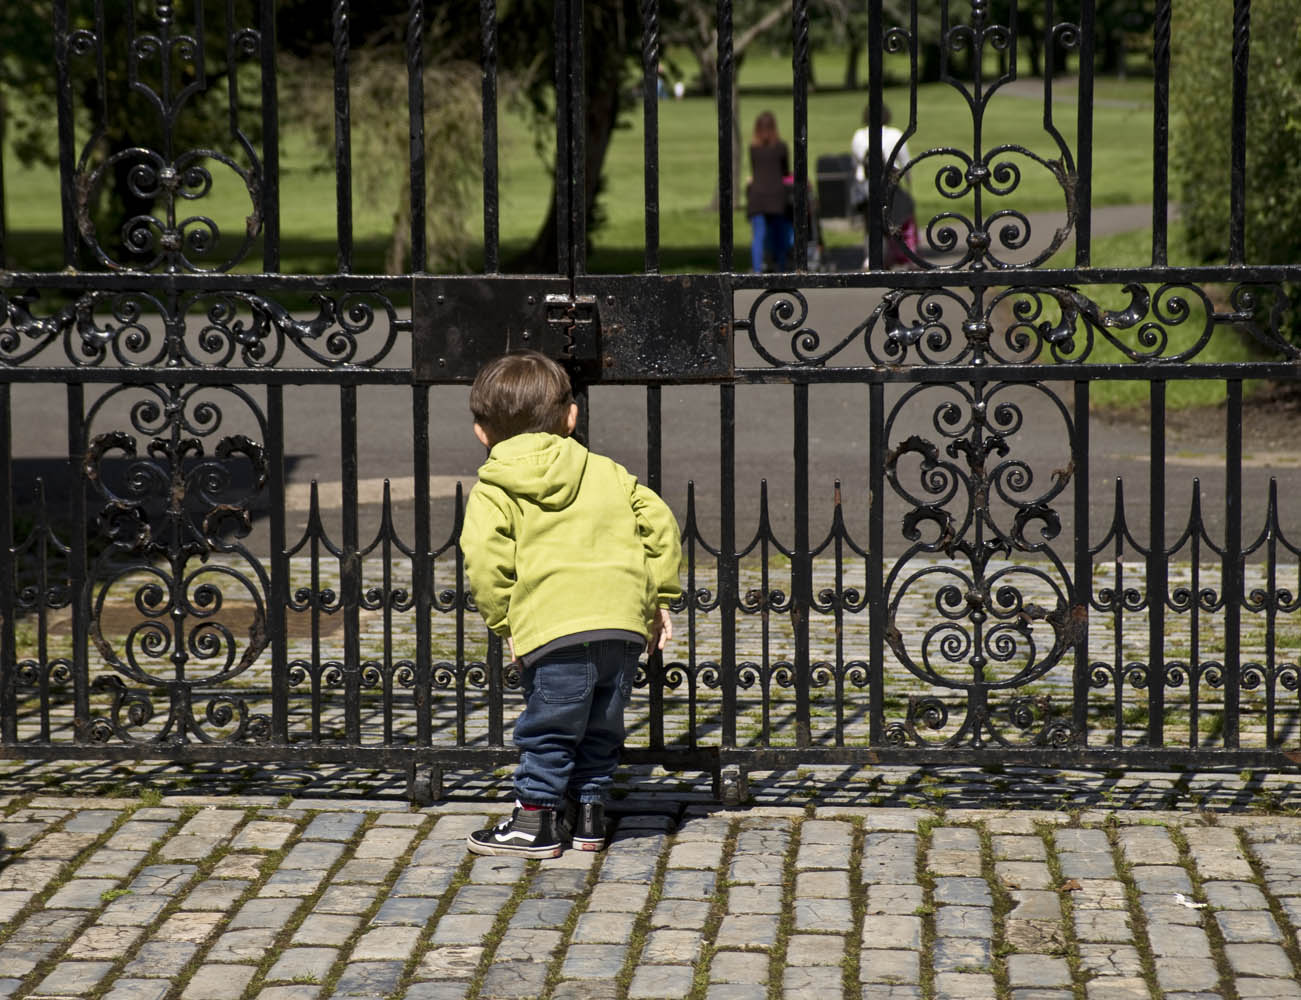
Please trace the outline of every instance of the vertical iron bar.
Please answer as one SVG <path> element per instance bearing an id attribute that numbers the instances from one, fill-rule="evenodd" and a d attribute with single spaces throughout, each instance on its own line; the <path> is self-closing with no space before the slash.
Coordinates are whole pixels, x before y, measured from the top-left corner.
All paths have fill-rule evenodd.
<path id="1" fill-rule="evenodd" d="M 1234 0 L 1233 75 L 1231 143 L 1229 264 L 1242 264 L 1245 259 L 1245 218 L 1247 135 L 1247 103 L 1250 21 L 1250 0 Z"/>
<path id="2" fill-rule="evenodd" d="M 353 235 L 349 73 L 350 41 L 350 0 L 333 0 L 332 19 L 332 31 L 334 82 L 334 116 L 337 238 L 338 244 L 337 265 L 340 273 L 348 273 L 352 271 Z"/>
<path id="3" fill-rule="evenodd" d="M 866 219 L 867 257 L 869 269 L 877 270 L 885 267 L 882 205 L 884 204 L 882 130 L 883 109 L 882 104 L 884 45 L 884 30 L 882 0 L 869 0 L 867 38 L 869 107 L 868 111 L 869 145 L 865 168 L 868 187 L 868 206 Z"/>
<path id="4" fill-rule="evenodd" d="M 795 144 L 793 168 L 794 194 L 794 271 L 806 270 L 808 259 L 808 150 L 809 138 L 808 115 L 808 90 L 810 53 L 808 0 L 792 0 L 793 41 L 794 115 L 793 136 Z"/>
<path id="5" fill-rule="evenodd" d="M 739 584 L 739 569 L 736 551 L 735 522 L 735 385 L 720 385 L 720 539 L 719 543 L 718 594 L 721 637 L 722 729 L 723 747 L 734 747 L 736 743 L 737 692 L 736 641 L 736 620 Z"/>
<path id="6" fill-rule="evenodd" d="M 1149 482 L 1150 534 L 1146 568 L 1149 630 L 1148 745 L 1159 748 L 1164 742 L 1165 633 L 1168 566 L 1166 556 L 1165 525 L 1165 422 L 1166 382 L 1156 379 L 1150 382 L 1150 437 Z"/>
<path id="7" fill-rule="evenodd" d="M 87 564 L 87 509 L 83 469 L 86 448 L 84 420 L 84 384 L 70 382 L 67 387 L 67 408 L 68 452 L 73 468 L 71 498 L 71 521 L 68 540 L 68 554 L 74 702 L 74 739 L 80 743 L 88 742 L 89 734 L 89 695 L 88 628 L 91 603 Z"/>
<path id="8" fill-rule="evenodd" d="M 484 270 L 488 273 L 496 273 L 500 269 L 499 222 L 498 118 L 497 95 L 498 53 L 497 48 L 497 17 L 495 0 L 480 0 L 483 152 Z"/>
<path id="9" fill-rule="evenodd" d="M 411 271 L 422 272 L 427 269 L 427 252 L 424 114 L 424 59 L 423 54 L 424 0 L 410 0 L 408 11 L 407 36 L 408 109 L 409 119 L 409 156 Z"/>
<path id="10" fill-rule="evenodd" d="M 660 205 L 659 182 L 659 151 L 658 109 L 660 81 L 659 70 L 659 0 L 642 0 L 642 38 L 644 195 L 645 205 L 644 225 L 645 235 L 644 268 L 647 274 L 659 273 L 659 221 Z"/>
<path id="11" fill-rule="evenodd" d="M 288 744 L 288 708 L 289 696 L 287 618 L 289 597 L 289 561 L 286 548 L 286 488 L 284 452 L 284 387 L 273 383 L 267 387 L 269 512 L 270 579 L 271 591 L 268 597 L 268 614 L 272 659 L 271 693 L 272 701 L 272 741 L 281 744 Z"/>
<path id="12" fill-rule="evenodd" d="M 1269 484 L 1266 521 L 1266 595 L 1264 605 L 1266 620 L 1265 649 L 1266 746 L 1269 750 L 1279 747 L 1278 735 L 1276 731 L 1276 703 L 1278 678 L 1276 652 L 1277 630 L 1277 616 L 1279 597 L 1277 588 L 1278 548 L 1279 527 L 1277 513 L 1277 479 L 1271 476 Z"/>
<path id="13" fill-rule="evenodd" d="M 647 386 L 647 486 L 656 493 L 662 495 L 662 390 L 660 386 Z M 663 652 L 651 650 L 647 653 L 647 671 L 649 726 L 649 747 L 660 750 L 664 744 L 663 722 L 664 708 L 664 689 Z"/>
<path id="14" fill-rule="evenodd" d="M 1157 0 L 1154 25 L 1154 105 L 1153 128 L 1153 169 L 1152 266 L 1165 266 L 1168 259 L 1168 233 L 1167 228 L 1168 202 L 1169 101 L 1172 0 Z"/>
<path id="15" fill-rule="evenodd" d="M 802 381 L 793 384 L 794 404 L 794 485 L 795 538 L 792 556 L 792 590 L 791 613 L 793 633 L 796 695 L 796 746 L 807 746 L 811 743 L 809 619 L 811 608 L 811 561 L 809 535 L 809 384 Z"/>
<path id="16" fill-rule="evenodd" d="M 554 0 L 556 132 L 556 146 L 554 184 L 556 204 L 557 256 L 559 273 L 572 275 L 572 197 L 571 142 L 570 87 L 572 44 L 570 28 L 570 0 Z"/>
<path id="17" fill-rule="evenodd" d="M 884 383 L 875 380 L 868 386 L 869 400 L 869 457 L 868 574 L 869 649 L 869 740 L 874 747 L 883 740 L 884 718 L 884 638 L 886 626 L 883 549 L 885 440 L 884 435 Z"/>
<path id="18" fill-rule="evenodd" d="M 1073 728 L 1080 745 L 1087 744 L 1088 703 L 1090 688 L 1088 621 L 1093 590 L 1090 541 L 1089 416 L 1089 382 L 1081 379 L 1075 383 L 1074 452 L 1072 457 L 1074 478 L 1075 586 L 1073 614 L 1081 615 L 1084 626 L 1080 628 L 1075 646 L 1075 662 L 1073 692 Z"/>
<path id="19" fill-rule="evenodd" d="M 54 52 L 57 93 L 58 145 L 64 267 L 75 267 L 77 250 L 75 159 L 75 132 L 72 90 L 70 78 L 68 37 L 69 31 L 68 0 L 55 0 L 53 10 Z M 100 36 L 97 43 L 102 47 L 105 40 Z"/>
<path id="20" fill-rule="evenodd" d="M 415 509 L 413 585 L 415 599 L 416 651 L 414 700 L 416 712 L 417 741 L 420 746 L 429 746 L 432 739 L 431 706 L 433 576 L 433 560 L 430 525 L 431 507 L 430 486 L 429 386 L 417 385 L 412 388 L 412 426 Z"/>
<path id="21" fill-rule="evenodd" d="M 276 0 L 260 0 L 260 43 L 262 100 L 262 157 L 264 168 L 262 177 L 263 269 L 270 274 L 280 270 L 279 154 L 278 97 L 276 62 Z"/>
<path id="22" fill-rule="evenodd" d="M 734 173 L 733 146 L 736 110 L 733 104 L 734 72 L 732 0 L 718 0 L 717 33 L 717 73 L 716 90 L 718 106 L 719 172 L 719 272 L 731 272 L 734 268 L 734 187 L 736 178 Z"/>
<path id="23" fill-rule="evenodd" d="M 0 270 L 8 267 L 6 252 L 6 241 L 7 221 L 5 187 L 4 145 L 0 142 Z M 7 117 L 4 99 L 0 95 L 0 137 L 6 133 Z"/>
<path id="24" fill-rule="evenodd" d="M 1224 744 L 1226 749 L 1237 749 L 1239 745 L 1239 712 L 1241 637 L 1241 604 L 1243 561 L 1241 530 L 1242 450 L 1242 380 L 1228 380 L 1227 386 L 1226 449 L 1226 520 L 1223 565 L 1223 586 L 1225 642 L 1224 695 Z"/>
<path id="25" fill-rule="evenodd" d="M 571 219 L 572 228 L 571 237 L 573 260 L 568 273 L 572 279 L 573 275 L 585 272 L 587 243 L 586 232 L 587 209 L 586 200 L 586 116 L 584 0 L 569 0 L 570 45 L 571 49 L 568 109 L 570 118 L 570 138 L 569 159 L 572 190 Z"/>
<path id="26" fill-rule="evenodd" d="M 360 609 L 362 590 L 361 558 L 359 548 L 358 499 L 357 388 L 356 383 L 346 383 L 340 386 L 340 430 L 342 513 L 342 551 L 340 559 L 340 583 L 344 632 L 345 736 L 348 745 L 360 745 Z"/>
<path id="27" fill-rule="evenodd" d="M 1091 248 L 1091 198 L 1093 147 L 1093 105 L 1095 45 L 1095 0 L 1082 0 L 1081 9 L 1078 99 L 1077 160 L 1078 175 L 1076 181 L 1076 267 L 1090 266 Z"/>
<path id="28" fill-rule="evenodd" d="M 17 659 L 15 625 L 16 610 L 11 433 L 12 421 L 10 384 L 0 382 L 0 742 L 13 743 L 17 740 L 17 712 L 16 697 Z M 42 589 L 36 596 L 42 607 L 46 592 Z M 43 672 L 47 666 L 42 658 L 39 667 Z"/>

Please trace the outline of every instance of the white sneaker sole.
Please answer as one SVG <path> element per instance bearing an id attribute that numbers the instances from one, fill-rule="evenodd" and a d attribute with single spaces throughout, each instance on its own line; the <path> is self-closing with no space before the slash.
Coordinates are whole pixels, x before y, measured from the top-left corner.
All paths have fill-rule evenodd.
<path id="1" fill-rule="evenodd" d="M 484 856 L 512 856 L 533 859 L 546 859 L 560 856 L 563 851 L 563 845 L 557 844 L 531 847 L 511 844 L 495 844 L 474 839 L 472 835 L 467 837 L 467 848 L 472 853 Z"/>

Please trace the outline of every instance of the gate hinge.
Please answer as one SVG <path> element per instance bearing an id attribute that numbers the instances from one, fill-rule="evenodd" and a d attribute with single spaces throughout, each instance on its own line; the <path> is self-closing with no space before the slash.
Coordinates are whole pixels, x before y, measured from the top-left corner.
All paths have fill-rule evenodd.
<path id="1" fill-rule="evenodd" d="M 595 295 L 548 294 L 545 299 L 547 324 L 553 335 L 550 339 L 551 354 L 559 359 L 581 361 L 594 361 L 598 358 L 599 322 Z"/>

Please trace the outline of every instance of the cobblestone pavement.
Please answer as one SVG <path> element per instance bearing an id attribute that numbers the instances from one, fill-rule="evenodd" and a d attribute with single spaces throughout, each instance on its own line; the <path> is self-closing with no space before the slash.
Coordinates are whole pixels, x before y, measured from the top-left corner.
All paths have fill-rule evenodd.
<path id="1" fill-rule="evenodd" d="M 6 762 L 0 831 L 7 842 L 0 874 L 0 997 L 105 997 L 114 1000 L 292 1000 L 333 997 L 743 1000 L 784 997 L 1088 1000 L 1301 997 L 1301 823 L 1289 779 L 1275 775 L 1097 775 L 1011 768 L 1012 773 L 881 769 L 864 785 L 839 768 L 753 779 L 756 805 L 729 811 L 674 774 L 627 774 L 612 812 L 613 841 L 603 854 L 570 851 L 550 862 L 469 856 L 463 837 L 508 810 L 500 774 L 455 786 L 452 799 L 419 810 L 381 786 L 338 785 L 313 798 L 314 785 L 235 784 L 217 768 L 182 788 L 175 769 L 145 770 L 132 796 L 110 795 L 100 768 L 40 767 Z M 58 777 L 47 791 L 25 790 L 37 775 Z M 877 789 L 879 806 L 852 790 L 858 784 Z"/>

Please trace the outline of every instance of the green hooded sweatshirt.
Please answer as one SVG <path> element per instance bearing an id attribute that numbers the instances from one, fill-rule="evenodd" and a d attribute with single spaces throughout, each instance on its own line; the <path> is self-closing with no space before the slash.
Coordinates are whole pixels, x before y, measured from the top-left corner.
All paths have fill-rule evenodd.
<path id="1" fill-rule="evenodd" d="M 590 452 L 574 440 L 543 432 L 516 435 L 494 445 L 468 498 L 460 538 L 468 580 L 478 608 L 494 633 L 513 639 L 515 655 L 520 657 L 554 640 L 583 632 L 618 629 L 648 637 L 656 611 L 680 595 L 681 542 L 676 520 L 664 501 L 613 460 Z"/>

